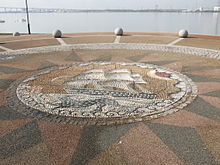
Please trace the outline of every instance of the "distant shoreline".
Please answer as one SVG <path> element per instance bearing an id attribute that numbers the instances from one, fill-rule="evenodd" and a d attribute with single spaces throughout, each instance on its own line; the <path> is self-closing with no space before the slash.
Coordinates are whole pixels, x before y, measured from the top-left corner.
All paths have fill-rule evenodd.
<path id="1" fill-rule="evenodd" d="M 86 9 L 56 9 L 34 8 L 30 8 L 29 11 L 29 13 L 109 13 L 123 13 L 127 12 L 134 13 L 146 13 L 150 12 L 161 13 L 165 13 L 167 12 L 172 13 L 170 12 L 177 13 L 220 13 L 220 11 L 215 11 L 210 9 L 208 10 L 202 10 L 202 11 L 198 9 L 194 10 L 182 9 L 142 9 L 138 10 L 128 9 L 103 9 L 105 10 L 97 9 L 88 10 Z M 1 8 L 0 13 L 24 13 L 26 12 L 25 8 Z"/>

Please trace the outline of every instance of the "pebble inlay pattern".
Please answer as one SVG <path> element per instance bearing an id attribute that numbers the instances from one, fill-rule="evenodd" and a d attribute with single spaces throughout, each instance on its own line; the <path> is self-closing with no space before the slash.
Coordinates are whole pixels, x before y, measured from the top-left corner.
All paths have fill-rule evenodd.
<path id="1" fill-rule="evenodd" d="M 220 51 L 216 50 L 200 48 L 191 47 L 187 46 L 165 45 L 159 44 L 155 44 L 125 43 L 96 43 L 94 44 L 82 44 L 55 46 L 47 46 L 35 48 L 22 49 L 18 50 L 14 50 L 10 51 L 0 52 L 0 60 L 4 60 L 12 58 L 16 58 L 17 56 L 21 56 L 28 55 L 36 53 L 43 53 L 64 51 L 68 51 L 80 49 L 96 50 L 101 49 L 118 49 L 139 50 L 153 50 L 158 51 L 171 52 L 187 54 L 215 59 L 220 59 Z"/>
<path id="2" fill-rule="evenodd" d="M 150 64 L 134 63 L 121 63 L 93 62 L 91 63 L 77 64 L 66 66 L 55 67 L 37 72 L 27 77 L 21 79 L 12 84 L 8 90 L 6 99 L 9 106 L 16 110 L 25 114 L 54 121 L 78 124 L 98 124 L 98 125 L 127 123 L 137 121 L 148 120 L 169 114 L 181 109 L 191 103 L 196 96 L 197 88 L 191 80 L 185 76 L 177 72 Z"/>

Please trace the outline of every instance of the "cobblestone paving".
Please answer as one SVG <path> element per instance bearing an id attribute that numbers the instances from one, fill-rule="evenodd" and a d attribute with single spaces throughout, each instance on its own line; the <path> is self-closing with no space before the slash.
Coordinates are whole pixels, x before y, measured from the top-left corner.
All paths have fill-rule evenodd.
<path id="1" fill-rule="evenodd" d="M 62 165 L 74 164 L 79 165 L 101 165 L 105 164 L 120 165 L 156 165 L 160 164 L 197 165 L 211 165 L 220 164 L 220 78 L 219 72 L 220 60 L 220 51 L 210 49 L 206 44 L 206 49 L 187 46 L 171 46 L 152 43 L 115 43 L 83 44 L 60 46 L 49 46 L 0 52 L 0 151 L 0 165 L 19 164 L 26 164 L 37 165 L 41 164 Z M 85 92 L 90 94 L 86 101 L 73 103 L 69 98 L 59 101 L 59 106 L 81 107 L 85 105 L 91 107 L 99 102 L 99 109 L 105 104 L 117 106 L 119 97 L 114 101 L 108 98 L 113 98 L 114 93 L 128 99 L 136 93 L 120 90 L 82 89 L 78 90 L 62 88 L 58 85 L 51 86 L 45 81 L 60 83 L 67 85 L 76 85 L 74 76 L 84 73 L 79 67 L 69 71 L 68 78 L 55 79 L 53 78 L 64 76 L 60 67 L 63 67 L 63 71 L 69 67 L 80 65 L 79 62 L 90 64 L 96 62 L 94 61 L 120 63 L 141 63 L 145 65 L 157 66 L 167 72 L 173 70 L 172 74 L 177 74 L 181 79 L 184 74 L 191 87 L 195 84 L 198 89 L 198 97 L 185 107 L 179 107 L 177 112 L 148 121 L 138 121 L 127 124 L 123 121 L 116 122 L 112 119 L 104 123 L 108 125 L 98 125 L 97 120 L 73 120 L 69 117 L 61 117 L 26 106 L 27 102 L 21 104 L 21 100 L 16 98 L 16 90 L 22 82 L 33 86 L 27 92 L 36 96 L 40 89 L 45 94 L 58 93 L 65 95 L 69 92 L 79 93 L 85 97 Z M 142 99 L 151 100 L 159 97 L 167 99 L 167 95 L 161 94 L 168 90 L 174 90 L 180 87 L 167 84 L 169 76 L 167 73 L 158 73 L 157 76 L 162 76 L 164 80 L 154 78 L 150 79 L 152 83 L 143 95 L 135 95 L 136 99 Z M 37 79 L 29 80 L 33 75 L 37 75 Z M 161 86 L 170 87 L 154 90 Z M 52 67 L 56 70 L 48 73 Z M 88 70 L 98 69 L 93 66 Z M 90 84 L 85 88 L 95 87 Z M 2 43 L 5 39 L 0 37 Z M 44 38 L 44 34 L 38 37 Z M 104 93 L 105 98 L 100 97 Z M 28 36 L 24 38 L 28 41 Z M 149 81 L 149 79 L 141 78 Z"/>

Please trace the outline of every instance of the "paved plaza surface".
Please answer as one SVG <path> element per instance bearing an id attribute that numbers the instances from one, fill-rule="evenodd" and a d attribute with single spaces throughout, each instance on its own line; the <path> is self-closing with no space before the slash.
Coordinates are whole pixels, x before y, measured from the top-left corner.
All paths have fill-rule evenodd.
<path id="1" fill-rule="evenodd" d="M 126 33 L 122 36 L 115 36 L 111 33 L 80 33 L 76 34 L 65 34 L 60 38 L 54 38 L 48 34 L 23 35 L 16 37 L 4 34 L 0 35 L 0 165 L 112 165 L 215 165 L 220 164 L 220 37 L 216 36 L 191 35 L 187 38 L 181 39 L 175 34 L 155 33 Z"/>

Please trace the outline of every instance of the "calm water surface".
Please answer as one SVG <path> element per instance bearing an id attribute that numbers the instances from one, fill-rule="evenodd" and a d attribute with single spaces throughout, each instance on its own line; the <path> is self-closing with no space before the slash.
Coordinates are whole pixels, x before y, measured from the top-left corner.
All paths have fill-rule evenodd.
<path id="1" fill-rule="evenodd" d="M 216 35 L 220 35 L 220 13 L 33 13 L 30 14 L 31 24 L 31 31 L 37 33 L 51 33 L 55 29 L 61 29 L 64 33 L 71 32 L 111 32 L 116 27 L 122 27 L 124 31 L 133 32 L 176 32 L 183 28 L 187 29 L 191 33 L 205 34 Z M 26 32 L 27 30 L 26 22 L 22 22 L 23 17 L 25 19 L 27 15 L 23 14 L 18 14 L 0 14 L 0 20 L 5 20 L 5 23 L 0 23 L 0 32 L 13 32 L 17 31 L 22 32 Z"/>

